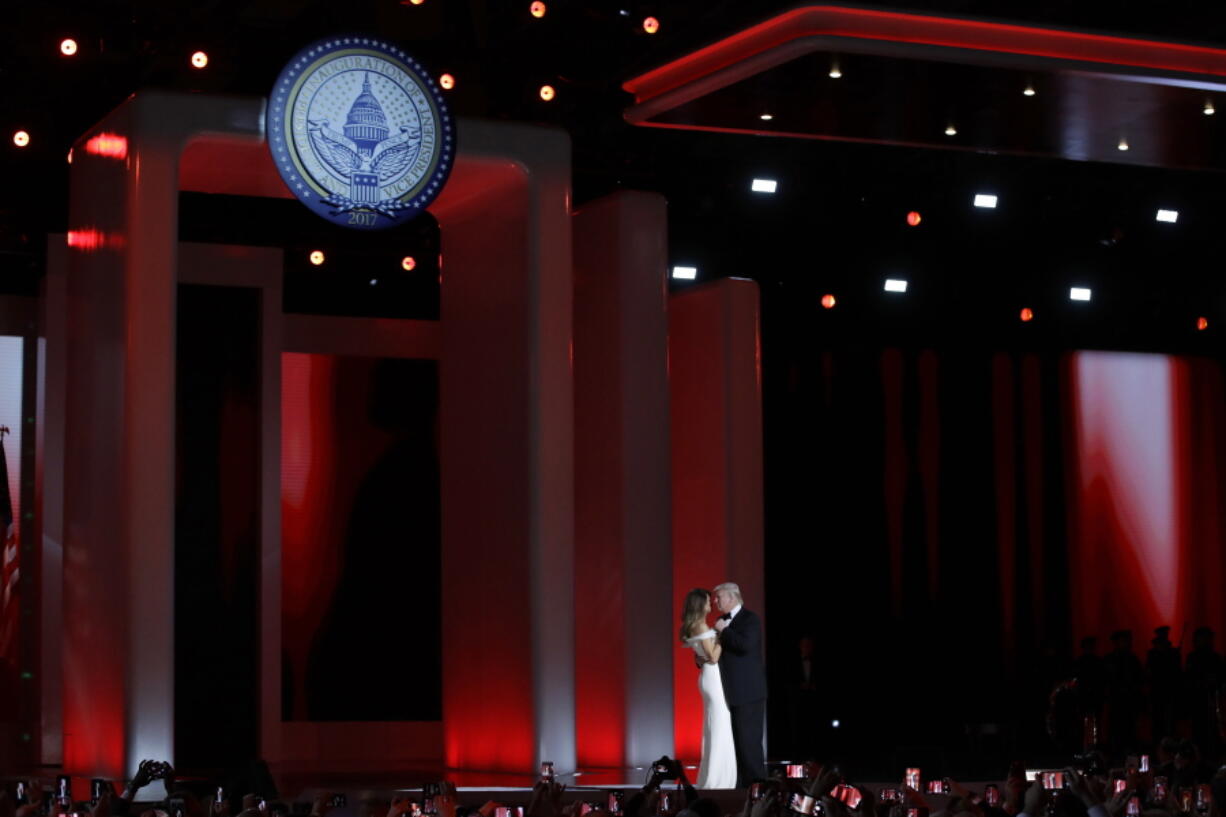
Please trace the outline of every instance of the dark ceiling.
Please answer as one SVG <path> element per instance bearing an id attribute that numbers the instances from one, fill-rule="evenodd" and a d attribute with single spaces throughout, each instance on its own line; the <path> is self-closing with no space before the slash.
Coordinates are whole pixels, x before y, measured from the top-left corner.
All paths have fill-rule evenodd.
<path id="1" fill-rule="evenodd" d="M 67 149 L 77 136 L 130 94 L 144 87 L 264 95 L 286 58 L 314 38 L 339 31 L 375 32 L 400 42 L 433 71 L 457 76 L 451 107 L 459 115 L 546 123 L 567 129 L 573 139 L 575 201 L 581 203 L 619 188 L 655 189 L 668 197 L 673 260 L 695 262 L 702 277 L 752 275 L 764 286 L 768 311 L 823 343 L 838 337 L 925 343 L 952 341 L 970 327 L 997 342 L 1182 349 L 1205 347 L 1211 334 L 1186 331 L 1201 312 L 1226 323 L 1226 298 L 1214 263 L 1222 248 L 1215 214 L 1226 211 L 1219 173 L 1127 165 L 1223 168 L 1218 121 L 1198 113 L 1202 92 L 1170 87 L 1121 97 L 1069 77 L 870 55 L 846 56 L 841 87 L 798 115 L 809 129 L 835 127 L 843 135 L 912 146 L 846 143 L 637 128 L 622 119 L 633 98 L 620 87 L 629 78 L 793 5 L 772 0 L 550 0 L 543 20 L 530 16 L 527 0 L 428 0 L 413 6 L 397 0 L 202 2 L 84 1 L 10 4 L 0 40 L 0 168 L 13 189 L 0 200 L 0 280 L 7 291 L 36 291 L 46 233 L 66 228 Z M 1226 13 L 1205 2 L 975 3 L 910 2 L 905 9 L 1226 45 Z M 827 56 L 819 54 L 738 84 L 671 116 L 752 116 L 761 105 L 787 106 L 794 84 L 825 78 Z M 1120 120 L 1173 138 L 1137 140 L 1135 151 L 1109 162 L 1071 162 L 1042 156 L 1055 150 L 1072 117 L 1104 105 Z M 277 211 L 266 242 L 296 248 L 324 239 L 354 259 L 351 274 L 309 286 L 354 288 L 353 310 L 362 313 L 372 254 L 321 223 Z M 952 109 L 958 111 L 962 139 L 989 132 L 1014 156 L 923 148 Z M 194 238 L 234 240 L 237 229 L 225 203 L 196 201 L 184 209 Z M 395 240 L 426 250 L 437 237 L 421 226 L 380 243 L 376 252 L 399 258 Z M 883 300 L 879 281 L 890 272 L 906 271 L 915 283 L 905 302 Z M 1097 285 L 1093 311 L 1071 312 L 1065 294 L 1073 278 Z M 781 181 L 774 198 L 748 193 L 749 178 L 765 173 Z M 1001 195 L 1001 207 L 987 214 L 968 207 L 971 195 L 988 189 Z M 1152 214 L 1159 205 L 1181 209 L 1178 225 L 1155 225 Z M 1034 307 L 1041 318 L 1018 337 L 1017 308 Z M 815 303 L 825 291 L 840 292 L 840 308 L 826 315 Z M 61 58 L 57 44 L 68 35 L 80 41 L 79 54 Z M 191 69 L 187 56 L 201 48 L 211 55 L 207 70 Z M 535 93 L 543 82 L 558 88 L 558 98 L 546 104 Z M 18 150 L 10 137 L 19 128 L 31 132 L 31 145 Z M 924 212 L 921 227 L 908 228 L 902 218 L 912 208 Z M 1038 95 L 1024 99 L 1015 87 L 1024 80 L 1037 82 Z M 660 32 L 648 36 L 640 24 L 650 14 L 661 20 Z M 416 306 L 399 314 L 430 315 Z M 1079 103 L 1068 92 L 1078 82 Z"/>

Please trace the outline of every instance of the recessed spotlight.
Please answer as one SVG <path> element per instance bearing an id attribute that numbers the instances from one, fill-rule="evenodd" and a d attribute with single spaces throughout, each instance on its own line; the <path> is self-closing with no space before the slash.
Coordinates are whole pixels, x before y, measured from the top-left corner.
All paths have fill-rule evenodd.
<path id="1" fill-rule="evenodd" d="M 552 101 L 556 95 L 555 89 L 550 85 L 542 85 L 539 90 L 539 96 L 544 101 Z"/>
<path id="2" fill-rule="evenodd" d="M 1158 209 L 1156 216 L 1156 221 L 1168 223 L 1177 223 L 1179 214 L 1177 210 L 1163 209 Z"/>
<path id="3" fill-rule="evenodd" d="M 946 127 L 944 131 L 945 135 L 952 137 L 957 135 L 957 130 L 955 126 L 951 124 Z"/>
<path id="4" fill-rule="evenodd" d="M 1022 322 L 1029 322 L 1033 320 L 1034 316 L 1033 310 L 1029 308 L 1021 308 L 1019 317 Z"/>
<path id="5" fill-rule="evenodd" d="M 197 69 L 202 69 L 208 66 L 209 61 L 209 57 L 207 53 L 203 51 L 195 51 L 190 58 L 190 62 L 193 67 Z"/>
<path id="6" fill-rule="evenodd" d="M 657 18 L 649 16 L 643 20 L 642 26 L 645 32 L 649 34 L 653 34 L 657 33 L 660 27 L 660 24 Z"/>
<path id="7" fill-rule="evenodd" d="M 1129 145 L 1126 139 L 1121 138 L 1116 148 L 1120 151 L 1129 151 Z"/>
<path id="8" fill-rule="evenodd" d="M 672 278 L 676 280 L 695 280 L 698 272 L 697 268 L 692 266 L 674 266 L 672 269 Z"/>
<path id="9" fill-rule="evenodd" d="M 772 194 L 776 192 L 777 188 L 777 180 L 772 179 L 754 178 L 751 184 L 751 192 L 769 193 Z"/>
<path id="10" fill-rule="evenodd" d="M 1028 84 L 1023 91 L 1023 95 L 1028 97 L 1032 97 L 1036 95 L 1036 91 L 1032 84 Z"/>
<path id="11" fill-rule="evenodd" d="M 455 77 L 449 73 L 444 73 L 439 78 L 439 85 L 446 90 L 452 90 L 455 86 Z"/>
<path id="12" fill-rule="evenodd" d="M 31 137 L 27 131 L 23 130 L 18 130 L 13 134 L 12 141 L 16 147 L 23 148 L 29 145 Z"/>
<path id="13" fill-rule="evenodd" d="M 1090 288 L 1080 287 L 1071 287 L 1069 291 L 1069 300 L 1087 302 L 1091 300 L 1092 292 Z"/>
<path id="14" fill-rule="evenodd" d="M 411 271 L 415 269 L 416 265 L 416 262 L 413 256 L 405 256 L 402 260 L 402 268 L 406 271 Z"/>
<path id="15" fill-rule="evenodd" d="M 71 38 L 64 38 L 60 44 L 60 51 L 63 56 L 74 56 L 78 51 L 78 44 L 76 40 Z"/>
<path id="16" fill-rule="evenodd" d="M 994 194 L 976 194 L 973 203 L 975 207 L 990 209 L 996 208 L 998 201 L 998 196 Z"/>
<path id="17" fill-rule="evenodd" d="M 773 115 L 766 113 L 762 113 L 759 118 L 763 121 L 769 121 L 773 120 Z"/>
<path id="18" fill-rule="evenodd" d="M 841 724 L 840 719 L 833 719 L 831 722 L 831 727 L 836 729 L 840 728 Z"/>
<path id="19" fill-rule="evenodd" d="M 910 226 L 918 226 L 922 220 L 921 214 L 917 211 L 909 211 L 906 216 L 906 223 Z"/>
<path id="20" fill-rule="evenodd" d="M 540 19 L 544 17 L 547 11 L 546 4 L 540 0 L 536 0 L 530 4 L 530 13 L 532 17 Z"/>
<path id="21" fill-rule="evenodd" d="M 1213 101 L 1210 99 L 1205 101 L 1204 105 L 1202 110 L 1204 115 L 1215 115 L 1215 107 Z"/>
<path id="22" fill-rule="evenodd" d="M 1203 331 L 1207 329 L 1209 325 L 1207 318 L 1203 317 L 1198 317 L 1196 324 L 1197 331 Z"/>
<path id="23" fill-rule="evenodd" d="M 831 309 L 836 306 L 837 300 L 833 294 L 824 294 L 821 299 L 820 302 L 823 308 L 827 309 Z"/>
<path id="24" fill-rule="evenodd" d="M 310 252 L 308 259 L 311 264 L 317 266 L 322 265 L 326 260 L 324 252 L 320 250 L 315 250 Z"/>
<path id="25" fill-rule="evenodd" d="M 828 75 L 830 78 L 837 79 L 842 77 L 842 74 L 840 66 L 838 62 L 834 61 L 831 65 Z"/>
<path id="26" fill-rule="evenodd" d="M 906 293 L 908 285 L 907 280 L 901 279 L 886 279 L 884 283 L 884 290 L 887 292 Z"/>
<path id="27" fill-rule="evenodd" d="M 369 285 L 374 287 L 377 283 L 377 279 L 372 278 L 371 280 L 370 278 Z"/>

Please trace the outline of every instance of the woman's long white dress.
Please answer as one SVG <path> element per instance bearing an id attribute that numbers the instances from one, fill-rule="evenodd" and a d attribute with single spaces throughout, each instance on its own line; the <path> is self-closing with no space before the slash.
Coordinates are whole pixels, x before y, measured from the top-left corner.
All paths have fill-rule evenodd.
<path id="1" fill-rule="evenodd" d="M 737 764 L 733 739 L 730 714 L 725 697 L 718 664 L 704 663 L 699 674 L 699 687 L 704 707 L 702 754 L 698 779 L 695 784 L 697 789 L 731 789 L 736 787 L 737 775 Z M 715 630 L 708 630 L 687 639 L 685 643 L 701 657 L 705 657 L 702 641 L 716 638 Z"/>

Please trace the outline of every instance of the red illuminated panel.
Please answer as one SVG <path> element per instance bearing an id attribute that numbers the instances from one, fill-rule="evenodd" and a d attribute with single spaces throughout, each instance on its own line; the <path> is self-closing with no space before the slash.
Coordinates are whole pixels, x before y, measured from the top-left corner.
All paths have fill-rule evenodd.
<path id="1" fill-rule="evenodd" d="M 125 136 L 109 133 L 100 133 L 90 138 L 86 143 L 85 150 L 91 154 L 121 160 L 126 158 L 128 154 L 128 140 Z"/>
<path id="2" fill-rule="evenodd" d="M 639 106 L 627 112 L 627 119 L 637 123 L 677 105 L 806 54 L 831 47 L 830 38 L 844 38 L 928 47 L 933 46 L 970 51 L 1067 61 L 1072 65 L 1088 63 L 1154 71 L 1226 78 L 1226 51 L 1208 47 L 985 21 L 832 6 L 809 6 L 786 12 L 625 82 L 622 87 L 635 95 Z M 642 103 L 694 82 L 692 91 L 648 108 Z"/>

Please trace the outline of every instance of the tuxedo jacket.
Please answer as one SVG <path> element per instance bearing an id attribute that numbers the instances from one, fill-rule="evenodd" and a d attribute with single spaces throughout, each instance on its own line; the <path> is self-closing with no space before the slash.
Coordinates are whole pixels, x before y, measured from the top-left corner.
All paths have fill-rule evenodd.
<path id="1" fill-rule="evenodd" d="M 763 641 L 761 621 L 755 614 L 743 607 L 719 635 L 722 652 L 719 660 L 720 674 L 727 704 L 733 707 L 767 699 L 767 687 L 763 659 Z"/>

